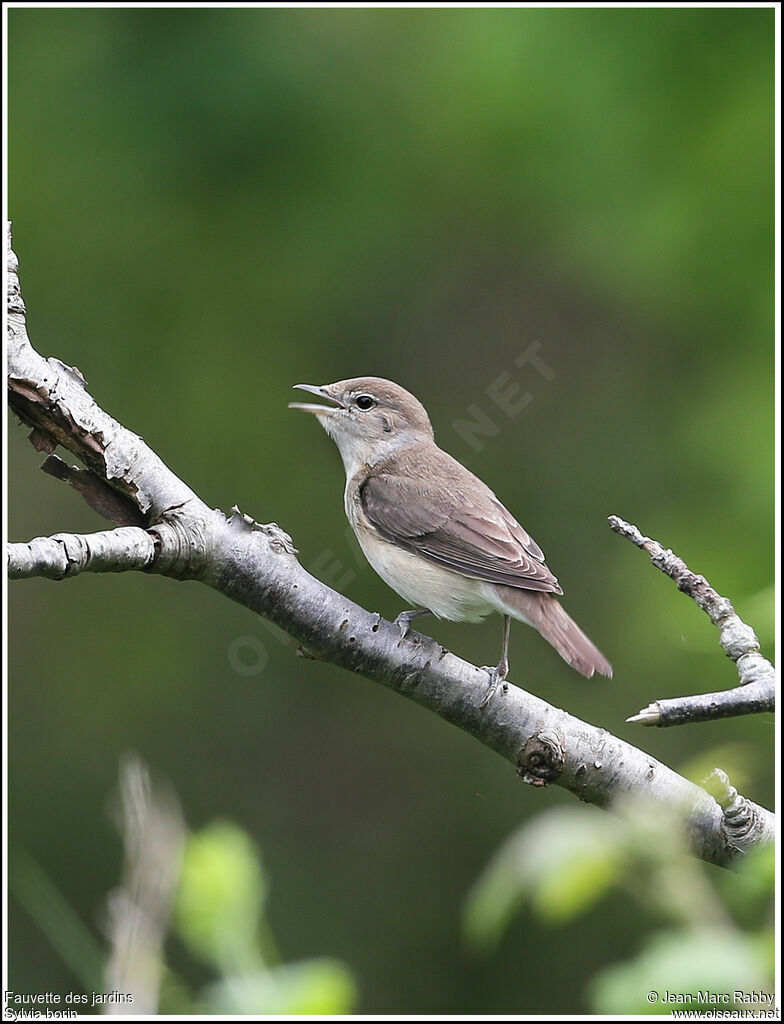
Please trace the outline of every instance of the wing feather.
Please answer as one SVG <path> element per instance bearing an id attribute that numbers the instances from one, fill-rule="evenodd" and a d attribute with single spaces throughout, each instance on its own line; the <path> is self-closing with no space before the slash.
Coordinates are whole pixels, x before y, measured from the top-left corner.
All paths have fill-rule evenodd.
<path id="1" fill-rule="evenodd" d="M 430 446 L 425 460 L 411 452 L 388 459 L 359 488 L 358 497 L 365 516 L 383 537 L 435 563 L 473 578 L 525 589 L 558 594 L 563 593 L 557 580 L 545 564 L 543 551 L 489 489 L 464 467 L 443 452 Z"/>

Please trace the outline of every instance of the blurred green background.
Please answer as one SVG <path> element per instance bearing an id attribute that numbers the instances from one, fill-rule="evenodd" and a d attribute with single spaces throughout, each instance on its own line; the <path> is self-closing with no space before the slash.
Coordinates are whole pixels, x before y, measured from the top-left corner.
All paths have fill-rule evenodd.
<path id="1" fill-rule="evenodd" d="M 615 679 L 585 682 L 524 626 L 512 629 L 512 680 L 673 764 L 720 763 L 748 796 L 771 806 L 774 729 L 770 715 L 657 732 L 623 722 L 652 699 L 732 685 L 736 675 L 705 616 L 604 521 L 618 513 L 677 551 L 747 615 L 773 656 L 773 11 L 761 9 L 13 10 L 9 12 L 9 205 L 33 344 L 82 370 L 98 403 L 145 439 L 207 503 L 280 523 L 293 537 L 304 565 L 366 607 L 393 618 L 402 603 L 358 557 L 346 534 L 339 454 L 311 418 L 287 411 L 291 385 L 368 374 L 390 377 L 414 391 L 429 409 L 439 443 L 494 487 L 544 549 L 575 617 L 615 664 Z M 122 753 L 133 749 L 176 788 L 191 827 L 226 818 L 242 827 L 261 850 L 270 887 L 266 911 L 283 960 L 336 957 L 353 973 L 361 1012 L 438 1013 L 585 1012 L 590 978 L 640 945 L 657 917 L 617 894 L 559 931 L 522 912 L 492 956 L 466 952 L 460 933 L 464 899 L 495 850 L 525 819 L 573 798 L 524 786 L 507 764 L 438 718 L 360 678 L 295 656 L 295 644 L 207 588 L 130 574 L 14 584 L 10 589 L 10 844 L 34 858 L 98 939 L 107 892 L 118 882 L 122 848 L 106 811 Z M 75 493 L 42 474 L 23 430 L 11 425 L 9 537 L 105 528 Z M 10 988 L 72 990 L 80 983 L 18 902 L 10 908 Z M 478 665 L 496 659 L 501 620 L 475 626 L 428 622 L 422 629 Z M 173 938 L 168 958 L 188 985 L 206 981 L 205 969 Z M 491 392 L 513 386 L 531 397 L 516 415 L 499 408 Z M 452 424 L 482 415 L 494 426 L 474 445 Z M 552 379 L 518 358 L 536 340 Z"/>

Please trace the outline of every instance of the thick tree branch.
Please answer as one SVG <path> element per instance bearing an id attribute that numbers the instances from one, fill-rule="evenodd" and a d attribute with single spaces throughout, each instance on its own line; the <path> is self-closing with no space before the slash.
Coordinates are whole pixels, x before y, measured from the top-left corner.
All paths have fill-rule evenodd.
<path id="1" fill-rule="evenodd" d="M 531 785 L 557 784 L 586 801 L 608 809 L 620 797 L 637 796 L 680 811 L 693 851 L 706 860 L 725 866 L 756 843 L 772 841 L 775 821 L 770 812 L 754 804 L 745 833 L 728 832 L 721 806 L 712 796 L 640 750 L 514 686 L 506 684 L 486 707 L 481 706 L 488 674 L 448 652 L 431 639 L 414 632 L 402 639 L 398 627 L 351 602 L 310 575 L 298 562 L 290 538 L 275 524 L 262 525 L 234 510 L 231 517 L 210 509 L 170 471 L 143 441 L 104 413 L 87 393 L 82 376 L 56 360 L 44 360 L 29 344 L 9 241 L 9 279 L 12 327 L 9 343 L 9 380 L 15 412 L 34 427 L 36 440 L 47 437 L 69 450 L 143 514 L 156 551 L 144 570 L 199 580 L 282 627 L 314 656 L 342 666 L 401 693 L 464 730 L 515 765 L 520 776 Z"/>
<path id="2" fill-rule="evenodd" d="M 705 612 L 720 631 L 719 645 L 737 666 L 740 685 L 724 691 L 657 700 L 626 721 L 661 727 L 734 716 L 775 710 L 775 671 L 771 663 L 761 655 L 759 642 L 754 630 L 743 622 L 736 613 L 731 603 L 712 588 L 706 579 L 690 570 L 684 561 L 657 541 L 644 536 L 637 527 L 616 516 L 610 516 L 609 522 L 613 530 L 647 552 L 653 564 L 665 574 Z"/>

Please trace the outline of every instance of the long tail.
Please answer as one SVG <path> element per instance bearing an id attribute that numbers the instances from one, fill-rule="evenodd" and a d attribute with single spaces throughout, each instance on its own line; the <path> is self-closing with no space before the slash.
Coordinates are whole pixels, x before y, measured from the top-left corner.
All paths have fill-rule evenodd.
<path id="1" fill-rule="evenodd" d="M 609 677 L 613 674 L 612 665 L 570 617 L 553 594 L 495 585 L 496 594 L 507 613 L 526 622 L 534 628 L 549 642 L 565 661 L 589 679 L 596 672 Z"/>

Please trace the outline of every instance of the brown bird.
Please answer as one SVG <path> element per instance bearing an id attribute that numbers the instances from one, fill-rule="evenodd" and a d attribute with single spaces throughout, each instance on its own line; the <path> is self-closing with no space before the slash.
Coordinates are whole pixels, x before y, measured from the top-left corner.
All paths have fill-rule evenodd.
<path id="1" fill-rule="evenodd" d="M 401 386 L 382 378 L 362 377 L 322 386 L 301 384 L 294 386 L 328 400 L 331 406 L 291 402 L 290 407 L 314 413 L 338 446 L 346 471 L 345 511 L 365 556 L 382 579 L 415 608 L 400 613 L 395 621 L 405 636 L 412 618 L 429 613 L 448 620 L 477 622 L 495 610 L 504 616 L 502 659 L 495 668 L 489 668 L 490 688 L 483 704 L 488 701 L 509 671 L 508 650 L 511 617 L 523 621 L 538 631 L 571 666 L 588 678 L 595 672 L 611 677 L 612 665 L 562 608 L 556 596 L 564 592 L 545 563 L 543 551 L 484 483 L 436 444 L 428 415 L 421 403 Z"/>

